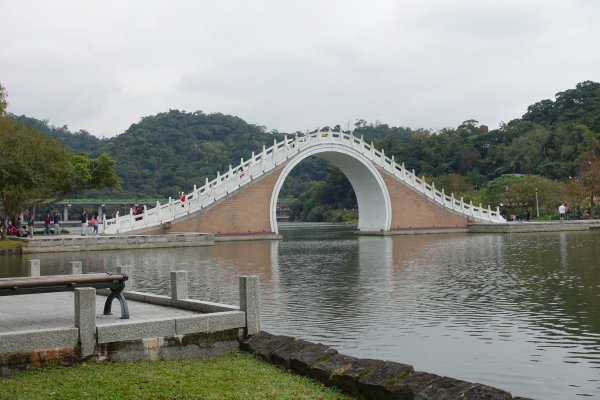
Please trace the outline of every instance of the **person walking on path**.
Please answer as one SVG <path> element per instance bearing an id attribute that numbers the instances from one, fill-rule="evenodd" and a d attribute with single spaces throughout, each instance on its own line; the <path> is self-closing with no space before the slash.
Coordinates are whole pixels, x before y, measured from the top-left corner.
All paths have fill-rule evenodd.
<path id="1" fill-rule="evenodd" d="M 98 213 L 95 213 L 90 222 L 91 222 L 93 229 L 93 234 L 96 236 L 98 236 L 99 221 Z"/>
<path id="2" fill-rule="evenodd" d="M 47 213 L 44 220 L 44 234 L 50 234 L 50 215 L 51 214 Z"/>
<path id="3" fill-rule="evenodd" d="M 54 234 L 60 234 L 60 223 L 59 225 L 60 218 L 60 214 L 57 214 L 59 213 L 55 211 L 53 214 L 54 232 Z"/>
<path id="4" fill-rule="evenodd" d="M 33 239 L 34 231 L 34 216 L 32 211 L 29 211 L 27 219 L 27 223 L 30 237 L 32 237 Z"/>
<path id="5" fill-rule="evenodd" d="M 563 221 L 565 218 L 565 211 L 566 211 L 564 203 L 559 206 L 559 209 L 560 221 Z"/>
<path id="6" fill-rule="evenodd" d="M 87 214 L 84 208 L 81 213 L 80 222 L 81 220 L 81 235 L 84 236 L 85 236 L 85 229 L 87 226 Z"/>

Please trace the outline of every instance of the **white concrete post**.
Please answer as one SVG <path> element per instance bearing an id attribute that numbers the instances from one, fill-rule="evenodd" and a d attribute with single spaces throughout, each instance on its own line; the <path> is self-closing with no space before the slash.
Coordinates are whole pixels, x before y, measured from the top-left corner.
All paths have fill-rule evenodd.
<path id="1" fill-rule="evenodd" d="M 39 277 L 40 275 L 40 260 L 29 260 L 28 263 L 28 276 L 33 277 Z"/>
<path id="2" fill-rule="evenodd" d="M 183 300 L 188 299 L 187 275 L 187 271 L 170 271 L 171 287 L 171 298 L 174 300 Z"/>
<path id="3" fill-rule="evenodd" d="M 96 289 L 84 287 L 85 288 L 75 288 L 74 293 L 74 300 L 75 306 L 74 321 L 75 325 L 79 330 L 79 348 L 82 356 L 88 356 L 94 354 L 96 342 Z"/>
<path id="4" fill-rule="evenodd" d="M 80 261 L 69 262 L 70 266 L 69 273 L 73 275 L 78 275 L 82 274 L 82 262 Z"/>
<path id="5" fill-rule="evenodd" d="M 260 332 L 260 311 L 259 276 L 241 276 L 239 279 L 240 301 L 240 310 L 246 312 L 246 335 L 253 335 Z"/>
<path id="6" fill-rule="evenodd" d="M 161 210 L 160 206 L 161 206 L 159 201 L 156 202 L 157 218 L 158 222 L 162 221 L 161 220 Z"/>

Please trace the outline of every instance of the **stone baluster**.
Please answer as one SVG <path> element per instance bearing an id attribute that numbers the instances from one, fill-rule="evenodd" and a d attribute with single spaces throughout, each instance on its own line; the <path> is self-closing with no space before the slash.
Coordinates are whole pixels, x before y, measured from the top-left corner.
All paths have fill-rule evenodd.
<path id="1" fill-rule="evenodd" d="M 33 277 L 39 277 L 40 275 L 40 260 L 29 260 L 28 263 L 28 276 Z"/>
<path id="2" fill-rule="evenodd" d="M 159 201 L 157 201 L 156 204 L 156 208 L 157 212 L 156 213 L 157 217 L 157 221 L 160 222 L 161 220 L 161 205 Z"/>
<path id="3" fill-rule="evenodd" d="M 260 306 L 259 283 L 259 276 L 241 276 L 239 279 L 240 301 L 240 310 L 245 312 L 246 316 L 246 328 L 247 330 L 246 335 L 252 335 L 260 332 Z"/>
<path id="4" fill-rule="evenodd" d="M 116 233 L 119 233 L 120 224 L 119 211 L 117 211 L 116 213 L 115 222 L 116 228 Z"/>
<path id="5" fill-rule="evenodd" d="M 74 289 L 74 325 L 79 331 L 79 344 L 78 349 L 82 357 L 93 355 L 95 350 L 96 342 L 96 289 L 83 287 Z"/>
<path id="6" fill-rule="evenodd" d="M 470 213 L 470 214 L 472 217 L 474 213 L 473 212 L 473 206 L 472 199 L 469 203 Z"/>
<path id="7" fill-rule="evenodd" d="M 170 271 L 171 291 L 171 298 L 174 300 L 184 300 L 188 299 L 187 271 L 183 270 L 183 271 Z"/>
<path id="8" fill-rule="evenodd" d="M 69 273 L 73 275 L 81 275 L 82 273 L 82 262 L 80 261 L 74 261 L 69 263 L 70 264 L 69 269 Z"/>
<path id="9" fill-rule="evenodd" d="M 464 200 L 462 196 L 461 196 L 460 200 L 460 204 L 461 212 L 464 212 Z"/>

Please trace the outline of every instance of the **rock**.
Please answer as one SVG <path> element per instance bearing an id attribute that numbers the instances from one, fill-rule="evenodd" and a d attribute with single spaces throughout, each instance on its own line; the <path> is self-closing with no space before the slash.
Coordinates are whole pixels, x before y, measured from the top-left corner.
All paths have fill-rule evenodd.
<path id="1" fill-rule="evenodd" d="M 388 392 L 386 386 L 390 385 L 399 380 L 411 374 L 414 370 L 412 366 L 390 361 L 384 361 L 384 362 L 376 366 L 358 379 L 358 388 L 360 393 L 368 399 L 379 400 L 387 400 L 387 396 Z"/>
<path id="2" fill-rule="evenodd" d="M 390 385 L 386 388 L 388 393 L 388 398 L 392 400 L 414 400 L 417 393 L 420 392 L 437 381 L 443 379 L 441 376 L 425 372 L 414 372 L 406 377 Z"/>
<path id="3" fill-rule="evenodd" d="M 302 375 L 308 375 L 310 370 L 311 366 L 325 357 L 337 354 L 337 350 L 319 343 L 315 344 L 308 342 L 308 345 L 300 347 L 297 351 L 290 355 L 290 365 L 291 369 Z"/>
<path id="4" fill-rule="evenodd" d="M 357 360 L 357 358 L 339 354 L 335 354 L 325 358 L 312 365 L 309 371 L 309 376 L 322 382 L 327 385 L 333 385 L 331 382 L 331 375 L 337 370 L 345 368 L 349 368 L 351 363 Z"/>
<path id="5" fill-rule="evenodd" d="M 420 390 L 421 391 L 416 392 L 415 400 L 437 399 L 438 400 L 452 400 L 457 398 L 461 398 L 461 394 L 473 386 L 473 383 L 447 377 L 443 377 L 433 382 Z"/>
<path id="6" fill-rule="evenodd" d="M 475 384 L 463 393 L 461 400 L 512 400 L 512 395 L 505 391 L 499 389 L 484 385 L 480 384 Z"/>
<path id="7" fill-rule="evenodd" d="M 351 362 L 348 367 L 341 368 L 338 370 L 334 371 L 330 378 L 332 384 L 345 391 L 352 394 L 359 394 L 358 383 L 358 379 L 366 374 L 375 367 L 384 363 L 380 360 L 368 359 L 358 359 Z"/>
<path id="8" fill-rule="evenodd" d="M 260 332 L 241 344 L 243 349 L 258 355 L 265 360 L 270 361 L 270 358 L 273 351 L 295 340 L 293 337 L 277 335 L 273 335 L 267 332 Z"/>

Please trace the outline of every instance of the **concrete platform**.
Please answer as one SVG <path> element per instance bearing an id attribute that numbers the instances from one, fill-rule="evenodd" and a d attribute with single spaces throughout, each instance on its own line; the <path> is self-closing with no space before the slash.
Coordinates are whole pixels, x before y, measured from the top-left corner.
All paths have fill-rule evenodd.
<path id="1" fill-rule="evenodd" d="M 60 328 L 70 328 L 74 326 L 74 292 L 60 292 L 13 296 L 6 296 L 0 297 L 0 333 L 33 330 L 40 330 Z M 163 318 L 172 318 L 198 314 L 193 311 L 140 302 L 131 300 L 127 300 L 131 319 L 125 320 L 120 319 L 120 308 L 117 301 L 113 306 L 113 315 L 102 315 L 106 296 L 96 295 L 96 325 L 100 326 L 112 323 L 123 323 L 152 320 Z"/>
<path id="2" fill-rule="evenodd" d="M 21 252 L 30 254 L 37 253 L 59 252 L 92 251 L 149 248 L 169 248 L 188 247 L 209 246 L 214 245 L 214 235 L 206 233 L 172 233 L 174 234 L 152 235 L 101 235 L 97 236 L 89 235 L 36 235 L 32 238 L 13 238 L 11 239 L 25 242 Z"/>
<path id="3" fill-rule="evenodd" d="M 522 233 L 545 232 L 576 231 L 584 231 L 600 229 L 600 220 L 569 220 L 567 221 L 545 221 L 541 222 L 533 221 L 522 221 L 508 222 L 504 224 L 473 224 L 469 226 L 470 233 Z"/>

